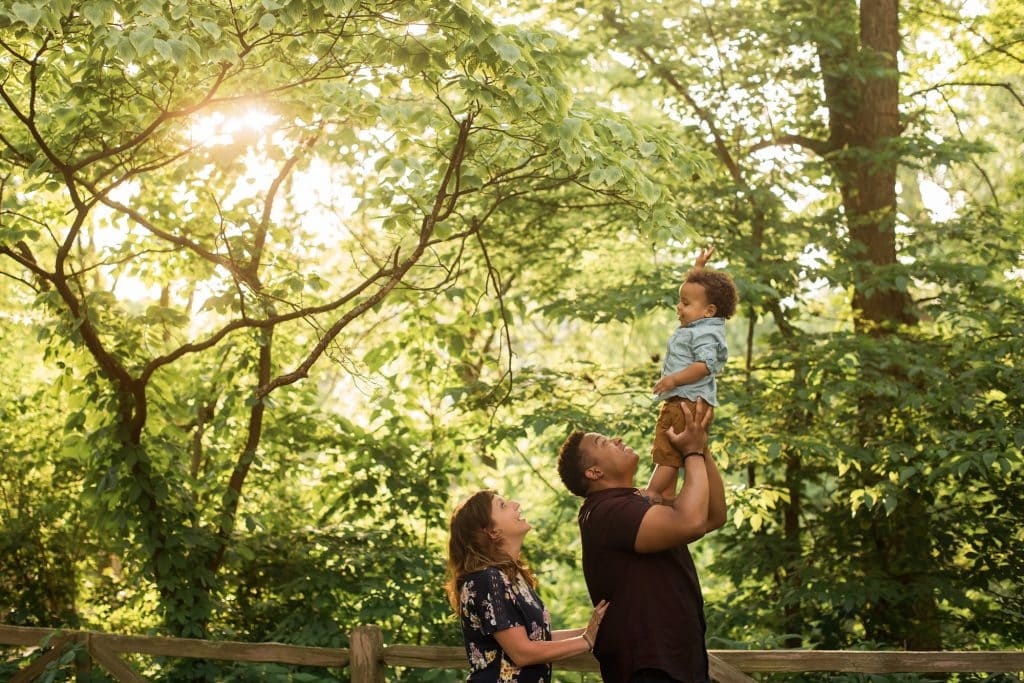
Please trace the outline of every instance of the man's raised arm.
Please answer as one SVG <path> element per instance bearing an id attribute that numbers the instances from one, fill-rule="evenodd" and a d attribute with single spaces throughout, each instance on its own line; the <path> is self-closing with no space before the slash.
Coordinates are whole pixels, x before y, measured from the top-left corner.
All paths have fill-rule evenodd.
<path id="1" fill-rule="evenodd" d="M 686 427 L 679 434 L 670 428 L 668 434 L 673 446 L 683 458 L 684 482 L 681 490 L 671 506 L 661 505 L 652 506 L 643 517 L 634 544 L 634 549 L 641 553 L 657 552 L 688 543 L 700 538 L 708 531 L 710 492 L 708 470 L 704 459 L 707 447 L 707 430 L 713 415 L 713 409 L 705 402 L 699 399 L 692 414 L 684 404 L 682 408 Z"/>

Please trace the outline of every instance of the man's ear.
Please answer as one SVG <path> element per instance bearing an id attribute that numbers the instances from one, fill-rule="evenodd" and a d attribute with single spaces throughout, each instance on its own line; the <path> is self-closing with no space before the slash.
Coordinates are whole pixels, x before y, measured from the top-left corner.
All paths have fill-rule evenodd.
<path id="1" fill-rule="evenodd" d="M 603 471 L 597 466 L 590 466 L 584 473 L 585 477 L 591 480 L 597 480 L 603 477 Z"/>

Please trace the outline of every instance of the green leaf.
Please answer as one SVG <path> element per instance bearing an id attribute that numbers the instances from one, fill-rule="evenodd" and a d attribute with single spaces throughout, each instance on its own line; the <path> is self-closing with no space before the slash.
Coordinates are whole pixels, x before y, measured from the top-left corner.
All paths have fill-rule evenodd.
<path id="1" fill-rule="evenodd" d="M 166 40 L 160 39 L 154 39 L 153 46 L 158 54 L 165 59 L 173 59 L 173 51 L 171 45 Z"/>
<path id="2" fill-rule="evenodd" d="M 653 204 L 661 197 L 661 188 L 648 179 L 643 177 L 638 184 L 637 190 L 642 200 L 648 204 Z"/>
<path id="3" fill-rule="evenodd" d="M 378 372 L 384 364 L 390 359 L 393 353 L 393 346 L 389 343 L 384 343 L 372 349 L 364 356 L 363 360 L 370 372 Z"/>
<path id="4" fill-rule="evenodd" d="M 203 19 L 198 21 L 197 24 L 214 39 L 216 40 L 220 38 L 222 34 L 222 30 L 219 24 L 210 20 Z"/>
<path id="5" fill-rule="evenodd" d="M 324 7 L 327 11 L 337 15 L 343 15 L 348 13 L 349 11 L 355 4 L 355 0 L 324 0 Z"/>
<path id="6" fill-rule="evenodd" d="M 11 9 L 14 18 L 27 24 L 30 29 L 34 28 L 41 18 L 42 14 L 40 9 L 32 5 L 25 3 L 15 3 Z"/>
<path id="7" fill-rule="evenodd" d="M 176 65 L 180 67 L 185 65 L 188 57 L 188 46 L 184 41 L 176 39 L 170 39 L 167 42 L 170 47 L 172 55 L 172 58 Z"/>
<path id="8" fill-rule="evenodd" d="M 521 54 L 520 49 L 503 36 L 499 35 L 489 37 L 487 43 L 498 55 L 502 60 L 511 64 L 519 61 Z"/>
<path id="9" fill-rule="evenodd" d="M 894 511 L 898 504 L 898 497 L 893 494 L 886 494 L 882 500 L 886 514 L 889 515 Z"/>
<path id="10" fill-rule="evenodd" d="M 272 30 L 277 23 L 277 19 L 274 15 L 269 13 L 264 13 L 259 21 L 259 27 L 263 30 L 268 32 Z"/>
<path id="11" fill-rule="evenodd" d="M 136 58 L 136 51 L 130 39 L 122 35 L 117 44 L 116 50 L 118 57 L 125 61 L 130 61 Z"/>
<path id="12" fill-rule="evenodd" d="M 137 29 L 130 34 L 129 38 L 136 53 L 140 58 L 146 57 L 149 53 L 153 51 L 154 45 L 154 29 L 148 28 Z"/>
<path id="13" fill-rule="evenodd" d="M 564 139 L 571 140 L 576 137 L 580 130 L 583 122 L 579 118 L 567 117 L 561 123 L 559 127 L 559 134 Z"/>
<path id="14" fill-rule="evenodd" d="M 172 2 L 170 15 L 173 20 L 177 21 L 185 17 L 189 11 L 188 0 L 176 0 Z"/>

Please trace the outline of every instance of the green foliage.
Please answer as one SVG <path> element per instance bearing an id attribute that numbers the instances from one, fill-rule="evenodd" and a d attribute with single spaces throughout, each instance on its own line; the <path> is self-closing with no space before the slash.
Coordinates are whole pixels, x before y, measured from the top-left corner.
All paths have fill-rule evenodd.
<path id="1" fill-rule="evenodd" d="M 655 420 L 648 392 L 657 378 L 678 282 L 697 246 L 711 241 L 741 291 L 741 311 L 727 326 L 732 357 L 722 375 L 713 440 L 729 484 L 730 524 L 693 546 L 704 581 L 711 641 L 731 646 L 904 647 L 913 633 L 949 648 L 1019 648 L 1024 641 L 1022 465 L 1024 170 L 1019 152 L 1017 7 L 1003 2 L 972 18 L 917 2 L 903 7 L 902 134 L 877 145 L 824 151 L 831 119 L 857 109 L 854 89 L 827 101 L 824 82 L 861 83 L 893 73 L 858 47 L 854 3 L 524 3 L 530 21 L 509 21 L 498 4 L 273 0 L 255 2 L 0 1 L 0 371 L 0 622 L 345 647 L 355 624 L 380 623 L 387 643 L 460 643 L 443 591 L 447 513 L 469 491 L 491 486 L 521 501 L 534 529 L 526 549 L 557 627 L 577 627 L 588 617 L 573 499 L 556 479 L 553 454 L 573 426 L 619 434 L 644 453 Z M 840 168 L 900 163 L 896 263 L 864 268 L 864 247 L 851 239 Z M 313 668 L 138 659 L 147 674 L 173 680 L 335 680 L 337 672 Z M 850 293 L 909 292 L 918 322 L 870 330 L 856 320 Z M 1008 83 L 1007 88 L 941 83 L 951 62 L 962 63 L 962 81 Z M 405 670 L 400 678 L 454 680 L 460 673 Z M 951 197 L 939 210 L 916 189 L 934 185 Z"/>

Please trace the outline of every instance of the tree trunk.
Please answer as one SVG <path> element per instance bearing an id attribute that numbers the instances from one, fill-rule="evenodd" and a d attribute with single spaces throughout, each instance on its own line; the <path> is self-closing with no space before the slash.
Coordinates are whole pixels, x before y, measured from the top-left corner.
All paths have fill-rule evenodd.
<path id="1" fill-rule="evenodd" d="M 897 51 L 900 45 L 897 0 L 862 0 L 859 11 L 859 40 L 852 32 L 857 10 L 855 2 L 820 3 L 819 10 L 823 25 L 851 28 L 845 35 L 839 35 L 838 45 L 822 42 L 818 47 L 829 114 L 830 135 L 829 148 L 835 153 L 833 167 L 837 174 L 847 221 L 854 271 L 853 303 L 858 329 L 877 333 L 899 323 L 914 323 L 912 304 L 905 287 L 888 278 L 878 285 L 871 282 L 878 269 L 896 264 L 896 178 L 899 156 L 895 143 L 900 135 Z"/>
<path id="2" fill-rule="evenodd" d="M 860 45 L 862 54 L 870 65 L 878 68 L 877 75 L 864 79 L 859 105 L 853 114 L 851 146 L 859 151 L 846 179 L 849 184 L 844 203 L 848 218 L 851 242 L 857 247 L 862 259 L 856 281 L 853 304 L 862 321 L 872 330 L 878 325 L 888 326 L 894 322 L 912 323 L 911 302 L 905 288 L 894 284 L 877 287 L 863 287 L 864 281 L 871 278 L 873 268 L 897 264 L 895 223 L 897 207 L 896 182 L 899 154 L 893 143 L 900 137 L 897 55 L 900 43 L 897 0 L 863 0 L 860 4 Z"/>
<path id="3" fill-rule="evenodd" d="M 823 41 L 817 46 L 829 114 L 831 161 L 839 184 L 848 226 L 854 292 L 852 303 L 858 332 L 885 338 L 901 324 L 917 323 L 906 282 L 877 271 L 897 264 L 896 222 L 897 208 L 896 177 L 899 161 L 899 75 L 897 58 L 900 42 L 897 0 L 860 0 L 844 0 L 818 4 L 819 18 L 839 41 Z M 893 516 L 870 525 L 869 542 L 876 551 L 868 556 L 887 581 L 901 585 L 900 595 L 893 600 L 878 599 L 865 614 L 865 628 L 870 637 L 902 643 L 910 649 L 941 649 L 937 604 L 926 583 L 930 557 L 928 540 L 928 511 L 910 494 L 901 497 Z M 883 443 L 879 416 L 887 414 L 890 398 L 875 396 L 869 391 L 859 397 L 861 417 L 855 438 L 861 443 Z M 897 381 L 901 371 L 896 365 L 863 364 L 860 370 L 869 387 L 873 381 Z"/>

